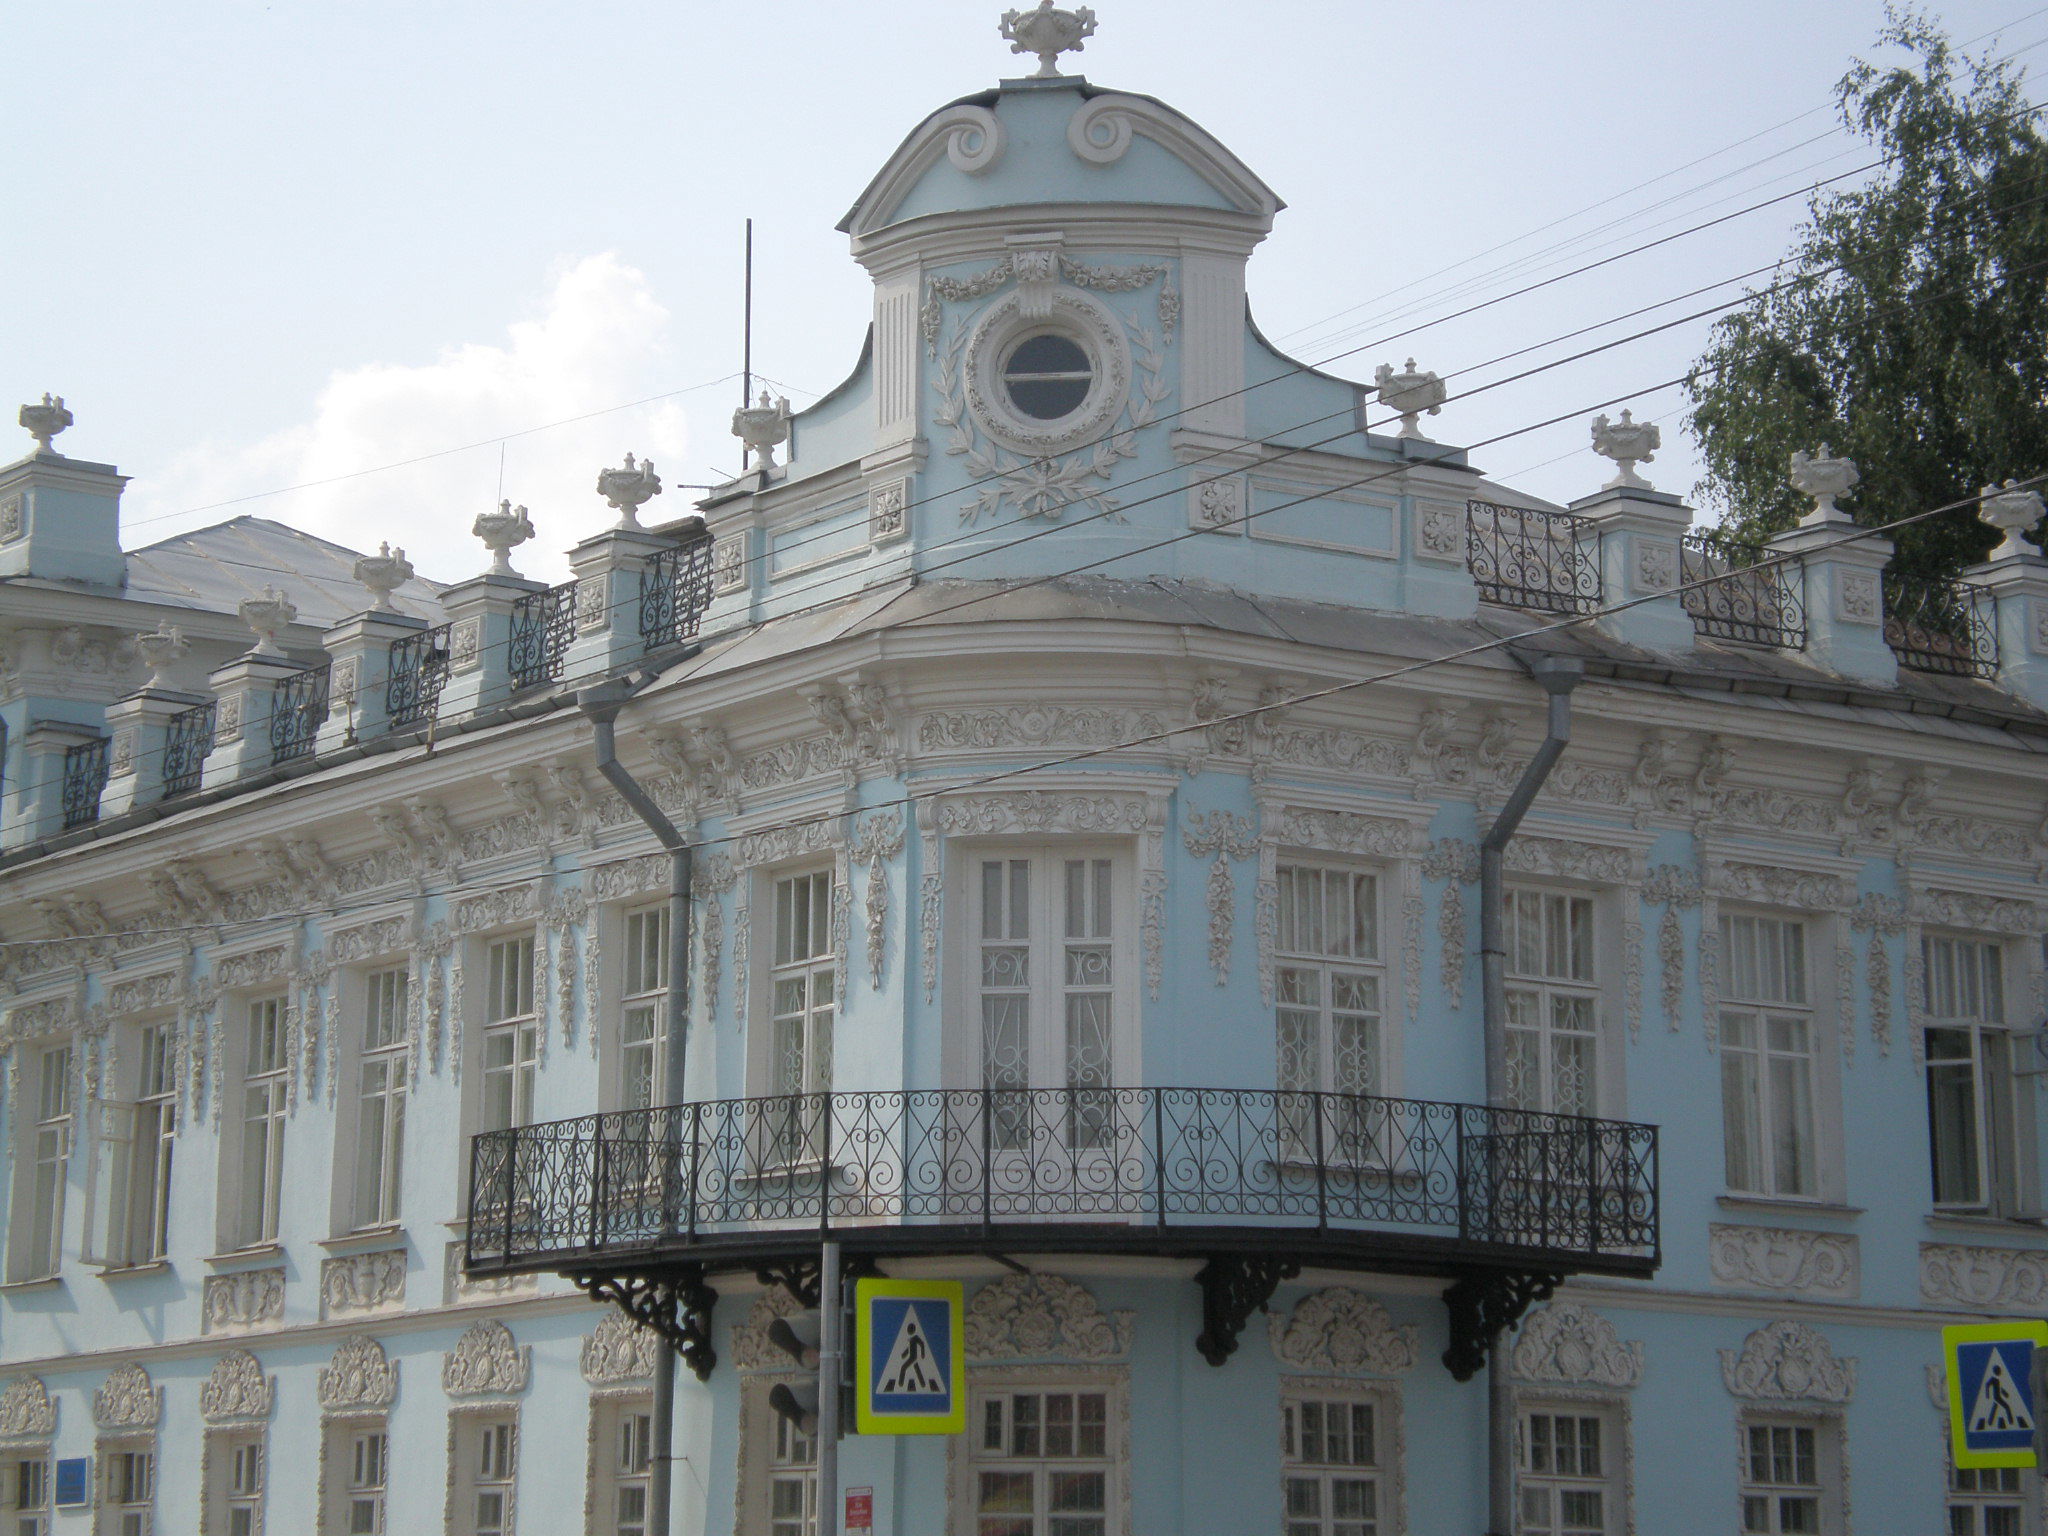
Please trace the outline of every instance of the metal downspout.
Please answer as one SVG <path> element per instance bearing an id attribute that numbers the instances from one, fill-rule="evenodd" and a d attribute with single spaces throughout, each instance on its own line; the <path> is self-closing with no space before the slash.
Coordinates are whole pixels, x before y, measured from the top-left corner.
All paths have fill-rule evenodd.
<path id="1" fill-rule="evenodd" d="M 1571 693 L 1584 676 L 1583 663 L 1573 657 L 1541 656 L 1528 663 L 1532 677 L 1548 694 L 1547 733 L 1480 845 L 1480 915 L 1485 1088 L 1489 1107 L 1506 1107 L 1507 1060 L 1503 869 L 1505 850 L 1534 799 L 1570 741 Z M 1515 1528 L 1515 1422 L 1512 1392 L 1499 1337 L 1490 1351 L 1487 1375 L 1488 1405 L 1489 1529 L 1491 1536 L 1510 1536 Z"/>
<path id="2" fill-rule="evenodd" d="M 577 693 L 575 702 L 592 723 L 597 769 L 652 832 L 669 855 L 668 926 L 668 986 L 665 998 L 663 1104 L 677 1106 L 684 1103 L 689 950 L 691 941 L 689 897 L 693 864 L 692 847 L 644 788 L 616 758 L 614 734 L 615 717 L 636 690 L 624 680 L 611 680 Z M 651 1458 L 647 1536 L 669 1536 L 674 1462 L 674 1429 L 677 1358 L 673 1348 L 660 1349 L 654 1376 L 650 1422 Z"/>

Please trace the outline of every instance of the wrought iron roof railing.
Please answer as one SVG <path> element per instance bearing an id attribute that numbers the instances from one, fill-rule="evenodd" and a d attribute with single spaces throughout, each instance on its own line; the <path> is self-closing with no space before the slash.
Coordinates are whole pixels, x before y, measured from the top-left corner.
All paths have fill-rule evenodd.
<path id="1" fill-rule="evenodd" d="M 1711 529 L 1686 535 L 1681 547 L 1681 605 L 1691 617 L 1695 634 L 1742 643 L 1789 649 L 1803 649 L 1807 638 L 1803 560 L 1797 556 L 1772 556 L 1761 545 L 1748 545 L 1717 537 Z"/>
<path id="2" fill-rule="evenodd" d="M 101 800 L 109 775 L 109 740 L 104 736 L 66 748 L 61 789 L 63 828 L 69 829 L 98 822 Z"/>
<path id="3" fill-rule="evenodd" d="M 520 689 L 558 678 L 574 631 L 578 582 L 572 581 L 517 599 L 512 610 L 509 649 L 509 665 L 514 685 Z"/>
<path id="4" fill-rule="evenodd" d="M 166 799 L 197 791 L 202 781 L 204 763 L 214 744 L 215 726 L 215 702 L 210 701 L 179 712 L 167 719 L 161 795 Z"/>
<path id="5" fill-rule="evenodd" d="M 712 597 L 712 559 L 713 541 L 708 529 L 700 528 L 677 545 L 658 551 L 647 559 L 640 578 L 638 627 L 646 650 L 651 652 L 695 638 L 703 614 Z"/>
<path id="6" fill-rule="evenodd" d="M 449 625 L 443 624 L 396 639 L 390 643 L 386 701 L 388 723 L 392 729 L 400 729 L 433 719 L 450 670 Z"/>
<path id="7" fill-rule="evenodd" d="M 1884 635 L 1900 666 L 1918 671 L 1977 678 L 1995 677 L 1999 663 L 1995 596 L 1990 590 L 1965 581 L 1910 577 L 1887 572 L 1883 578 Z"/>
<path id="8" fill-rule="evenodd" d="M 331 666 L 324 665 L 304 670 L 282 681 L 274 691 L 269 726 L 273 766 L 313 755 L 318 732 L 328 715 Z"/>
<path id="9" fill-rule="evenodd" d="M 1261 1249 L 1350 1254 L 1349 1264 L 1449 1273 L 1471 1263 L 1648 1274 L 1658 1257 L 1657 1140 L 1653 1126 L 1460 1104 L 1340 1094 L 1208 1088 L 916 1090 L 751 1098 L 604 1114 L 480 1134 L 472 1139 L 467 1260 L 478 1269 L 597 1269 L 659 1256 L 753 1264 L 832 1234 L 876 1251 L 927 1252 L 986 1245 L 997 1228 L 1005 1246 L 1162 1251 L 1215 1248 L 1222 1228 Z"/>
<path id="10" fill-rule="evenodd" d="M 1509 606 L 1566 615 L 1589 613 L 1598 608 L 1602 591 L 1595 524 L 1573 514 L 1512 507 L 1472 498 L 1467 505 L 1467 566 L 1478 586 L 1481 599 Z"/>

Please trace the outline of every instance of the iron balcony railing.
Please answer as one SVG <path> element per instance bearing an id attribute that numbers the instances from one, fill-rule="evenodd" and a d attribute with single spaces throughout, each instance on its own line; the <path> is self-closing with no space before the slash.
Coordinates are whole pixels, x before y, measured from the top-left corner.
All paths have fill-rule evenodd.
<path id="1" fill-rule="evenodd" d="M 700 528 L 673 547 L 663 549 L 650 556 L 641 572 L 639 598 L 639 630 L 646 650 L 651 652 L 695 638 L 703 614 L 711 601 L 713 540 L 707 529 Z"/>
<path id="2" fill-rule="evenodd" d="M 450 669 L 449 626 L 443 624 L 391 641 L 389 651 L 389 669 L 386 693 L 387 718 L 392 729 L 402 729 L 434 718 Z"/>
<path id="3" fill-rule="evenodd" d="M 1601 602 L 1601 584 L 1596 531 L 1591 521 L 1568 513 L 1519 508 L 1473 499 L 1467 505 L 1467 564 L 1483 600 L 1514 607 L 1568 615 L 1594 612 Z"/>
<path id="4" fill-rule="evenodd" d="M 1798 556 L 1772 556 L 1765 548 L 1716 537 L 1711 530 L 1686 535 L 1681 547 L 1681 604 L 1691 618 L 1696 635 L 1742 643 L 1788 649 L 1803 649 L 1807 638 L 1803 562 Z"/>
<path id="5" fill-rule="evenodd" d="M 318 732 L 329 713 L 330 666 L 320 666 L 301 671 L 279 684 L 274 693 L 269 727 L 273 766 L 313 755 Z"/>
<path id="6" fill-rule="evenodd" d="M 1887 571 L 1883 579 L 1884 635 L 1900 666 L 1919 671 L 1975 678 L 1994 678 L 1999 665 L 1995 594 L 1986 589 L 1964 581 L 1896 575 Z"/>
<path id="7" fill-rule="evenodd" d="M 574 629 L 578 582 L 572 581 L 519 598 L 512 608 L 509 663 L 515 688 L 524 688 L 558 678 Z"/>
<path id="8" fill-rule="evenodd" d="M 1220 1227 L 1285 1246 L 1384 1239 L 1433 1264 L 1471 1255 L 1482 1261 L 1647 1274 L 1658 1258 L 1657 1138 L 1652 1126 L 1470 1105 L 1341 1094 L 1202 1088 L 913 1090 L 753 1098 L 604 1114 L 480 1134 L 472 1139 L 467 1259 L 478 1268 L 572 1268 L 655 1254 L 724 1252 L 736 1262 L 829 1233 L 855 1233 L 868 1245 L 932 1251 L 986 1244 L 991 1228 L 1005 1228 L 1005 1243 L 1157 1250 L 1212 1238 Z"/>
<path id="9" fill-rule="evenodd" d="M 109 741 L 105 736 L 67 747 L 64 759 L 62 790 L 63 828 L 68 829 L 95 823 L 99 817 L 101 800 L 109 775 Z"/>
<path id="10" fill-rule="evenodd" d="M 204 763 L 214 744 L 215 704 L 211 700 L 168 717 L 163 767 L 162 797 L 167 799 L 197 791 L 201 787 Z"/>

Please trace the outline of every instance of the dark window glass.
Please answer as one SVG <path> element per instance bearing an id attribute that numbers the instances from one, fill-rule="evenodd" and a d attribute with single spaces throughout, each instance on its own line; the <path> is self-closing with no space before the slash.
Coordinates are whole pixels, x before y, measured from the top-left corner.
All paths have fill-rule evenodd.
<path id="1" fill-rule="evenodd" d="M 1088 356 L 1078 344 L 1062 335 L 1042 334 L 1027 338 L 1012 350 L 1002 373 L 1010 402 L 1024 415 L 1040 420 L 1057 420 L 1077 410 L 1087 396 L 1094 374 Z"/>

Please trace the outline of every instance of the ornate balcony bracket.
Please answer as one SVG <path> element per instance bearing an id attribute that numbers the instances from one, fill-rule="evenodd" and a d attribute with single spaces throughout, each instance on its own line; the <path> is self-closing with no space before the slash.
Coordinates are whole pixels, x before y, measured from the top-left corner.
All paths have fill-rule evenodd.
<path id="1" fill-rule="evenodd" d="M 1452 1283 L 1442 1295 L 1449 1315 L 1450 1344 L 1441 1357 L 1455 1380 L 1468 1381 L 1486 1364 L 1492 1349 L 1502 1332 L 1514 1328 L 1531 1304 L 1548 1299 L 1565 1277 L 1555 1273 L 1518 1273 L 1490 1269 L 1468 1271 Z"/>
<path id="2" fill-rule="evenodd" d="M 1264 1308 L 1279 1283 L 1300 1274 L 1301 1262 L 1288 1258 L 1235 1254 L 1212 1256 L 1195 1278 L 1203 1297 L 1203 1329 L 1196 1339 L 1196 1349 L 1211 1366 L 1221 1367 L 1236 1350 L 1242 1330 L 1253 1313 Z"/>
<path id="3" fill-rule="evenodd" d="M 761 1265 L 755 1269 L 755 1278 L 764 1285 L 780 1285 L 800 1307 L 808 1308 L 818 1306 L 820 1287 L 820 1262 L 817 1258 L 804 1257 Z"/>
<path id="4" fill-rule="evenodd" d="M 705 1265 L 677 1262 L 660 1274 L 576 1275 L 573 1282 L 593 1299 L 615 1303 L 634 1323 L 653 1329 L 677 1352 L 702 1382 L 708 1380 L 718 1359 L 712 1344 L 712 1314 L 718 1293 L 705 1282 Z"/>

